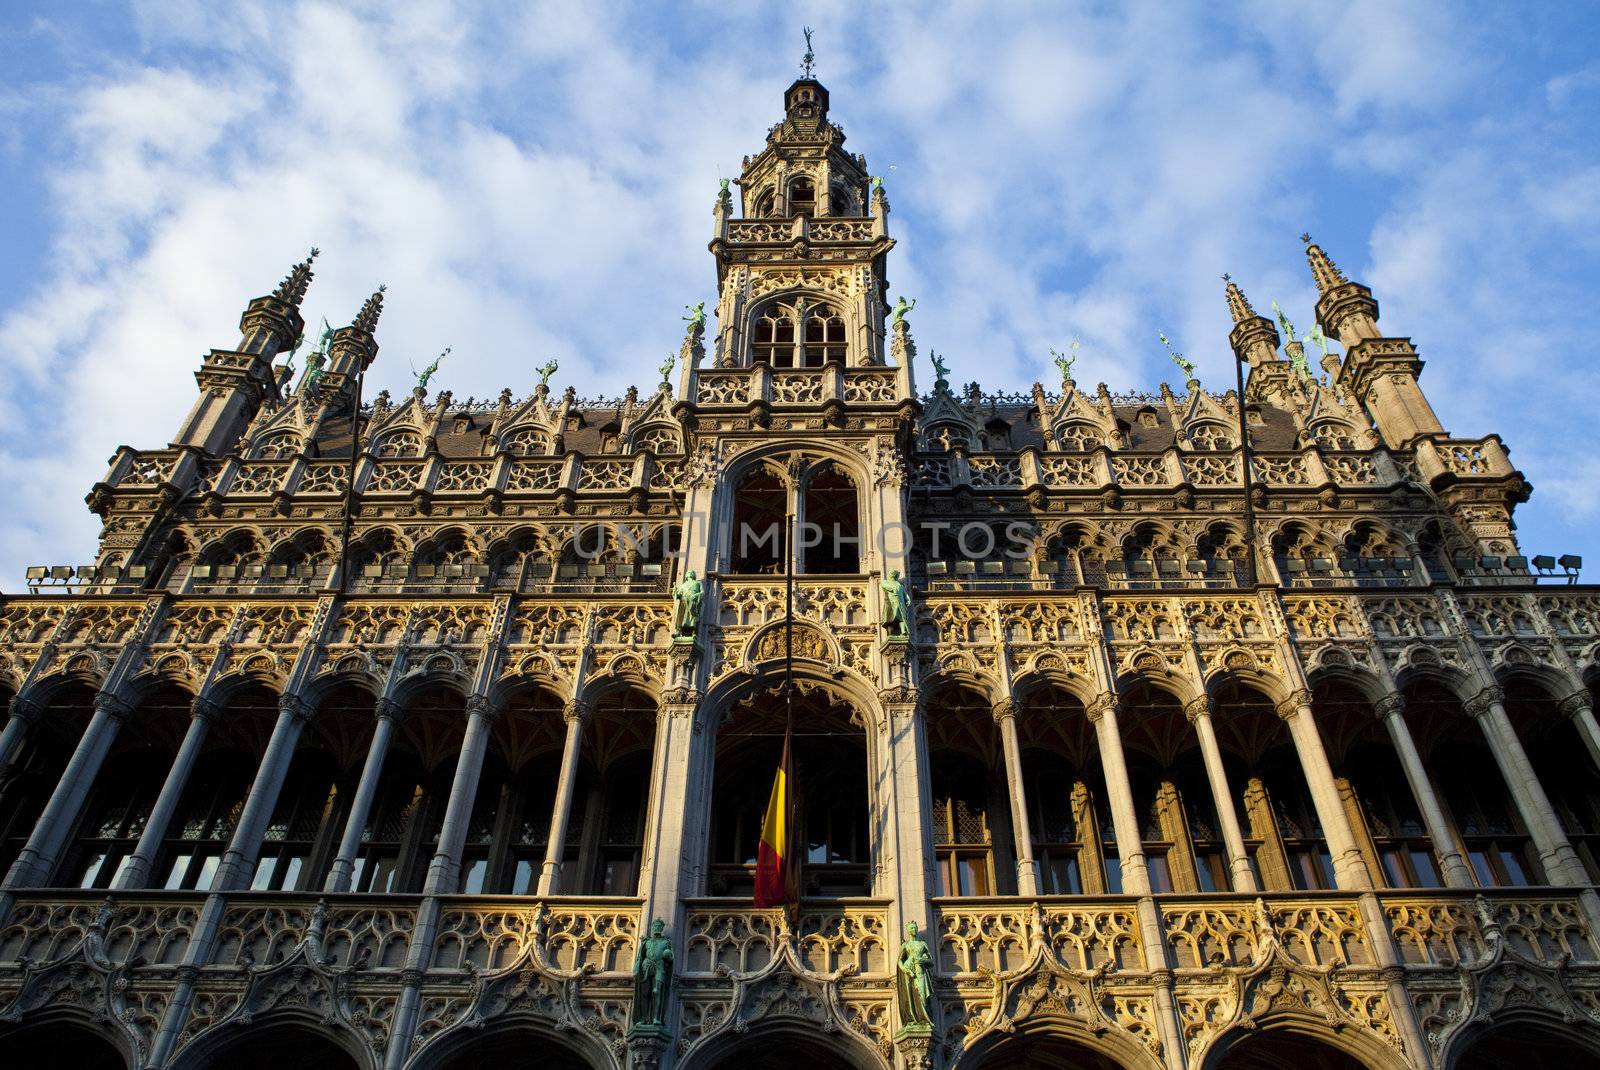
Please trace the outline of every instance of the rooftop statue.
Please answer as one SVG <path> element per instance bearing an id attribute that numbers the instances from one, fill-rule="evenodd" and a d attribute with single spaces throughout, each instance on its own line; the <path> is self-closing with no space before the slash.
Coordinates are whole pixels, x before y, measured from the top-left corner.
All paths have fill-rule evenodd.
<path id="1" fill-rule="evenodd" d="M 931 977 L 933 962 L 929 946 L 919 935 L 919 927 L 915 921 L 907 921 L 905 929 L 905 939 L 901 944 L 897 960 L 896 989 L 902 1028 L 914 1028 L 931 1029 L 932 1024 L 928 1008 L 931 997 Z"/>
<path id="2" fill-rule="evenodd" d="M 547 387 L 549 378 L 558 370 L 559 366 L 557 361 L 553 359 L 542 366 L 535 369 L 539 375 L 539 385 L 543 387 Z"/>
<path id="3" fill-rule="evenodd" d="M 703 329 L 706 321 L 705 302 L 701 301 L 696 304 L 684 306 L 688 314 L 681 318 L 689 324 L 689 330 L 692 332 Z"/>
<path id="4" fill-rule="evenodd" d="M 430 380 L 437 372 L 443 360 L 450 354 L 452 347 L 447 346 L 438 357 L 421 372 L 417 374 L 413 364 L 412 368 L 417 380 L 417 389 L 425 391 Z"/>
<path id="5" fill-rule="evenodd" d="M 1298 342 L 1286 347 L 1291 359 L 1292 370 L 1303 379 L 1308 381 L 1312 379 L 1313 374 L 1309 366 L 1304 342 L 1312 340 L 1312 335 L 1309 333 Z"/>
<path id="6" fill-rule="evenodd" d="M 671 940 L 664 935 L 665 923 L 660 917 L 651 922 L 649 935 L 641 943 L 635 958 L 632 1027 L 649 1026 L 659 1027 L 664 1024 L 672 985 L 674 956 Z"/>
<path id="7" fill-rule="evenodd" d="M 664 387 L 670 385 L 670 376 L 676 362 L 677 354 L 670 354 L 659 367 L 658 370 L 661 376 L 661 385 Z"/>
<path id="8" fill-rule="evenodd" d="M 882 623 L 889 638 L 905 639 L 909 638 L 909 623 L 911 615 L 909 592 L 902 581 L 900 572 L 896 569 L 890 571 L 889 576 L 881 581 L 880 585 L 884 596 Z"/>
<path id="9" fill-rule="evenodd" d="M 1183 372 L 1187 381 L 1196 381 L 1195 365 L 1182 354 L 1174 349 L 1169 339 L 1164 333 L 1159 333 L 1159 338 L 1166 349 L 1174 364 L 1178 366 Z"/>
<path id="10" fill-rule="evenodd" d="M 1052 347 L 1050 351 L 1054 361 L 1061 373 L 1063 381 L 1070 381 L 1072 377 L 1072 372 L 1077 358 L 1076 353 L 1082 343 L 1075 339 L 1069 345 L 1069 354 L 1063 354 Z"/>
<path id="11" fill-rule="evenodd" d="M 1302 340 L 1311 342 L 1317 346 L 1320 358 L 1327 358 L 1330 354 L 1329 341 L 1323 332 L 1319 324 L 1314 324 L 1312 328 Z"/>
<path id="12" fill-rule="evenodd" d="M 936 375 L 937 382 L 946 382 L 949 370 L 943 359 L 935 352 L 930 352 L 930 359 L 933 365 Z"/>
<path id="13" fill-rule="evenodd" d="M 905 315 L 915 309 L 917 303 L 915 298 L 908 303 L 906 298 L 901 294 L 891 312 L 891 324 L 899 324 L 903 320 Z"/>
<path id="14" fill-rule="evenodd" d="M 697 629 L 702 607 L 704 592 L 704 583 L 698 579 L 695 570 L 689 569 L 682 581 L 675 585 L 672 592 L 674 603 L 672 624 L 674 636 L 693 637 Z"/>
<path id="15" fill-rule="evenodd" d="M 1297 341 L 1298 336 L 1292 323 L 1277 302 L 1273 301 L 1270 305 L 1276 314 L 1283 337 L 1289 342 Z"/>

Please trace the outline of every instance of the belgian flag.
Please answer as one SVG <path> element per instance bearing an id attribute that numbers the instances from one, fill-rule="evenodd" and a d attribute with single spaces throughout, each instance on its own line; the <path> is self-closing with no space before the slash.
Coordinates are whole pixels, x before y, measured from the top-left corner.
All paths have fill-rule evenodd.
<path id="1" fill-rule="evenodd" d="M 754 890 L 754 903 L 757 908 L 770 908 L 798 902 L 798 875 L 793 841 L 798 831 L 795 827 L 795 780 L 793 771 L 790 730 L 786 728 L 782 754 L 763 822 L 761 838 L 758 848 Z"/>

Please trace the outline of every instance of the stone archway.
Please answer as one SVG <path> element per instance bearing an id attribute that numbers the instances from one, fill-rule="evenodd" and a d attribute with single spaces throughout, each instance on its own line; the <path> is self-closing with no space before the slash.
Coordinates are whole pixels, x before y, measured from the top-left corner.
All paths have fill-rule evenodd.
<path id="1" fill-rule="evenodd" d="M 980 1061 L 969 1065 L 981 1070 L 1053 1070 L 1070 1067 L 1074 1070 L 1124 1070 L 1123 1063 L 1064 1036 L 1047 1032 L 1020 1033 L 1003 1039 L 986 1053 Z"/>
<path id="2" fill-rule="evenodd" d="M 541 1030 L 511 1028 L 478 1036 L 429 1065 L 434 1070 L 593 1070 L 593 1064 L 571 1049 L 557 1042 Z"/>
<path id="3" fill-rule="evenodd" d="M 63 1066 L 78 1070 L 127 1070 L 129 1063 L 126 1057 L 111 1040 L 90 1027 L 72 1022 L 54 1021 L 29 1026 L 0 1035 L 0 1051 L 4 1051 L 6 1065 L 29 1067 Z"/>
<path id="4" fill-rule="evenodd" d="M 1489 1029 L 1469 1043 L 1452 1063 L 1452 1070 L 1499 1070 L 1503 1067 L 1514 1066 L 1521 1070 L 1568 1070 L 1579 1067 L 1600 1065 L 1600 1046 L 1593 1039 L 1581 1036 L 1575 1026 L 1563 1028 L 1557 1025 L 1552 1016 L 1550 1020 L 1535 1021 L 1525 1020 Z"/>
<path id="5" fill-rule="evenodd" d="M 765 1027 L 755 1026 L 731 1039 L 733 1043 L 716 1043 L 692 1062 L 692 1070 L 747 1070 L 753 1066 L 764 1070 L 879 1070 L 881 1064 L 864 1061 L 858 1049 L 848 1042 L 818 1030 L 804 1030 L 783 1025 Z"/>
<path id="6" fill-rule="evenodd" d="M 1343 1050 L 1320 1040 L 1282 1029 L 1239 1033 L 1236 1039 L 1215 1051 L 1204 1064 L 1205 1070 L 1282 1070 L 1288 1066 L 1299 1070 L 1374 1070 L 1367 1063 Z"/>
<path id="7" fill-rule="evenodd" d="M 314 1067 L 318 1070 L 366 1070 L 364 1064 L 356 1059 L 340 1041 L 308 1024 L 279 1021 L 233 1031 L 227 1040 L 210 1046 L 196 1057 L 181 1064 L 187 1070 L 283 1070 L 287 1067 Z"/>

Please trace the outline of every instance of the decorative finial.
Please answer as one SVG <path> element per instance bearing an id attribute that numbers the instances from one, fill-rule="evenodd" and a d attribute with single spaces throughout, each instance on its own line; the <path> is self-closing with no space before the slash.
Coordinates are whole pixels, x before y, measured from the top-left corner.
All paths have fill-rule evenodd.
<path id="1" fill-rule="evenodd" d="M 1312 243 L 1312 238 L 1309 232 L 1302 232 L 1300 239 L 1303 243 L 1308 245 Z"/>
<path id="2" fill-rule="evenodd" d="M 275 298 L 288 304 L 298 310 L 305 296 L 310 282 L 314 276 L 311 267 L 320 251 L 317 247 L 312 247 L 307 257 L 302 261 L 294 265 L 273 293 Z"/>
<path id="3" fill-rule="evenodd" d="M 1348 283 L 1348 279 L 1320 246 L 1311 240 L 1308 234 L 1302 234 L 1302 240 L 1306 242 L 1306 254 L 1319 294 L 1325 293 L 1338 286 Z"/>
<path id="4" fill-rule="evenodd" d="M 450 354 L 452 347 L 447 346 L 432 363 L 421 372 L 417 373 L 413 364 L 412 369 L 417 379 L 417 391 L 425 392 L 429 381 L 438 370 L 443 360 Z"/>
<path id="5" fill-rule="evenodd" d="M 1159 333 L 1158 337 L 1167 351 L 1174 364 L 1178 366 L 1184 373 L 1187 381 L 1196 381 L 1194 364 L 1185 358 L 1183 354 L 1175 350 L 1167 336 L 1163 333 Z"/>
<path id="6" fill-rule="evenodd" d="M 812 46 L 812 38 L 813 30 L 809 27 L 803 27 L 803 32 L 806 44 L 806 48 L 801 65 L 804 77 L 809 80 L 812 76 L 815 58 Z"/>
<path id="7" fill-rule="evenodd" d="M 539 368 L 535 369 L 539 375 L 539 386 L 547 389 L 549 378 L 558 370 L 559 366 L 556 360 L 552 359 Z"/>
<path id="8" fill-rule="evenodd" d="M 1232 319 L 1235 324 L 1241 323 L 1248 319 L 1255 318 L 1256 314 L 1243 292 L 1232 279 L 1231 275 L 1225 273 L 1222 277 L 1226 284 L 1226 297 Z"/>
<path id="9" fill-rule="evenodd" d="M 370 334 L 374 333 L 382 310 L 384 297 L 387 288 L 386 284 L 379 286 L 375 292 L 368 298 L 352 323 L 352 327 Z"/>

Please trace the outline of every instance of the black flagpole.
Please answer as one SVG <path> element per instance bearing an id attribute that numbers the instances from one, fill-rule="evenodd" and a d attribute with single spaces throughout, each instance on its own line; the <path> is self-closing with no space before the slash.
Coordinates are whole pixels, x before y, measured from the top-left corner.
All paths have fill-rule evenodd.
<path id="1" fill-rule="evenodd" d="M 350 423 L 350 460 L 347 472 L 347 484 L 344 497 L 339 563 L 340 573 L 340 594 L 348 594 L 350 589 L 349 566 L 349 549 L 354 511 L 356 506 L 355 485 L 359 451 L 359 426 L 363 387 L 364 369 L 356 371 L 355 393 Z"/>
<path id="2" fill-rule="evenodd" d="M 802 854 L 799 848 L 800 822 L 799 794 L 794 771 L 795 764 L 792 756 L 793 698 L 793 636 L 794 602 L 793 511 L 787 511 L 785 521 L 785 583 L 786 591 L 784 697 L 785 717 L 784 757 L 788 759 L 786 768 L 788 821 L 789 835 L 785 847 L 789 854 L 785 867 L 787 908 L 790 912 L 791 931 L 797 921 L 800 892 L 799 866 Z"/>

